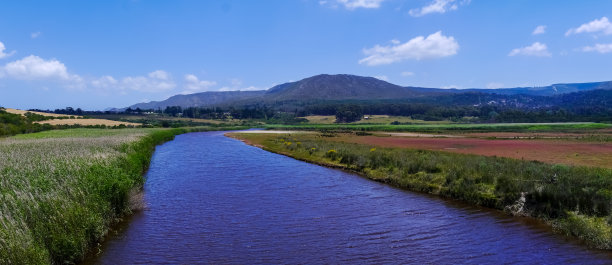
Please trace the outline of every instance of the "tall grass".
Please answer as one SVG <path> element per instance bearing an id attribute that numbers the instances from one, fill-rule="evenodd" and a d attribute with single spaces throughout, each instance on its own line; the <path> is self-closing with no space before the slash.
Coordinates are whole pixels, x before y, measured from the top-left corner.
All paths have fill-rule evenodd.
<path id="1" fill-rule="evenodd" d="M 238 136 L 274 152 L 286 154 L 295 158 L 324 165 L 344 168 L 358 172 L 370 178 L 407 189 L 461 200 L 474 204 L 503 210 L 514 214 L 531 216 L 544 219 L 563 231 L 581 238 L 598 248 L 612 249 L 612 170 L 608 169 L 545 164 L 537 161 L 527 161 L 505 158 L 397 148 L 383 148 L 333 141 L 311 134 L 275 135 L 263 135 L 243 134 Z"/>
<path id="2" fill-rule="evenodd" d="M 206 128 L 189 129 L 77 129 L 48 131 L 0 139 L 0 264 L 49 264 L 72 263 L 81 260 L 90 248 L 104 237 L 111 225 L 130 212 L 130 195 L 140 189 L 144 181 L 142 175 L 148 166 L 152 152 L 157 144 L 173 139 L 174 135 L 194 130 L 206 130 Z"/>

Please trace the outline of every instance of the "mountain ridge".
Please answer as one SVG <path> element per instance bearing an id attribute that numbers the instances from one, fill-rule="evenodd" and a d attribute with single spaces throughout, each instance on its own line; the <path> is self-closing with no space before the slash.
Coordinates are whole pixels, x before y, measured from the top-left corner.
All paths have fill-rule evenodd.
<path id="1" fill-rule="evenodd" d="M 408 99 L 415 100 L 447 95 L 471 93 L 476 93 L 500 95 L 552 96 L 599 89 L 612 90 L 612 81 L 581 83 L 562 83 L 541 87 L 524 87 L 489 89 L 472 88 L 468 89 L 449 89 L 406 86 L 400 86 L 377 78 L 345 74 L 320 74 L 297 81 L 280 84 L 266 90 L 248 91 L 210 91 L 184 95 L 175 95 L 165 100 L 134 104 L 129 108 L 152 109 L 164 108 L 169 106 L 194 107 L 209 107 L 234 104 L 241 105 L 257 103 L 293 101 L 334 100 L 371 100 L 394 99 Z"/>

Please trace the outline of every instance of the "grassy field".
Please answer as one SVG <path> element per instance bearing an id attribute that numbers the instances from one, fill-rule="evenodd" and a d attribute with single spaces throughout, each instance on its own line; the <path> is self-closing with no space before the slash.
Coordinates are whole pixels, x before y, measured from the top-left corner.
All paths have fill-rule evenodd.
<path id="1" fill-rule="evenodd" d="M 539 218 L 551 224 L 558 230 L 582 239 L 594 247 L 612 250 L 612 170 L 603 168 L 552 164 L 508 158 L 402 148 L 388 148 L 361 143 L 350 143 L 334 140 L 324 134 L 313 134 L 295 133 L 293 134 L 232 134 L 232 136 L 270 151 L 287 155 L 302 160 L 323 165 L 347 169 L 364 175 L 372 179 L 407 189 L 465 201 L 473 204 L 494 208 L 518 215 L 524 215 Z"/>
<path id="2" fill-rule="evenodd" d="M 139 206 L 139 194 L 143 181 L 142 174 L 147 167 L 155 145 L 171 139 L 177 134 L 193 130 L 198 131 L 211 129 L 204 127 L 191 129 L 77 129 L 44 131 L 39 133 L 25 134 L 0 139 L 0 264 L 60 264 L 77 262 L 104 237 L 110 227 L 124 216 Z"/>
<path id="3" fill-rule="evenodd" d="M 612 124 L 594 123 L 495 123 L 491 124 L 422 124 L 400 125 L 370 124 L 314 124 L 292 125 L 266 125 L 265 128 L 272 129 L 301 130 L 332 131 L 385 131 L 408 132 L 452 133 L 475 132 L 570 132 L 576 130 L 585 130 L 608 129 L 612 128 Z"/>
<path id="4" fill-rule="evenodd" d="M 82 118 L 82 116 L 74 115 L 59 114 L 42 112 L 31 111 L 19 110 L 20 109 L 5 108 L 5 110 L 6 112 L 15 114 L 24 115 L 28 112 L 44 116 L 53 117 L 61 117 L 70 118 L 68 117 Z"/>
<path id="5" fill-rule="evenodd" d="M 447 124 L 451 122 L 447 121 L 433 121 L 415 120 L 410 117 L 402 116 L 378 115 L 364 115 L 364 118 L 358 121 L 350 124 L 389 124 L 396 121 L 400 123 L 425 124 Z M 312 124 L 334 124 L 337 118 L 333 115 L 321 116 L 323 115 L 312 115 L 304 117 Z"/>
<path id="6" fill-rule="evenodd" d="M 116 121 L 104 119 L 55 119 L 51 120 L 37 122 L 42 124 L 59 125 L 70 125 L 93 126 L 98 125 L 111 126 L 109 127 L 122 125 L 127 126 L 142 126 L 142 123 L 137 123 L 121 121 Z"/>

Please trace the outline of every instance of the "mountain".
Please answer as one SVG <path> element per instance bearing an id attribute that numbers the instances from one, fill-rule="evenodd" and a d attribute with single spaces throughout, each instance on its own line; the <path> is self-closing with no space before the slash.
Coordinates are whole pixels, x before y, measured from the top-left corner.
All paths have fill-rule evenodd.
<path id="1" fill-rule="evenodd" d="M 151 109 L 156 109 L 160 108 L 163 109 L 169 106 L 180 106 L 184 108 L 191 107 L 205 107 L 217 105 L 239 100 L 242 100 L 256 98 L 264 95 L 265 91 L 261 90 L 262 91 L 230 91 L 206 92 L 184 95 L 176 95 L 162 101 L 154 101 L 146 103 L 140 103 L 130 106 L 130 108 Z"/>
<path id="2" fill-rule="evenodd" d="M 385 100 L 389 99 L 438 104 L 451 104 L 461 102 L 480 105 L 490 103 L 518 106 L 536 106 L 548 103 L 542 97 L 565 95 L 569 93 L 598 90 L 612 90 L 612 81 L 604 82 L 557 84 L 543 87 L 525 87 L 490 89 L 444 89 L 417 87 L 404 87 L 371 77 L 342 74 L 334 75 L 322 74 L 303 79 L 299 81 L 286 83 L 275 86 L 267 90 L 253 91 L 204 92 L 194 94 L 173 96 L 165 100 L 132 105 L 131 108 L 152 109 L 164 108 L 169 106 L 194 107 L 203 107 L 237 105 L 249 105 L 261 103 L 304 102 L 319 101 L 366 100 Z"/>
<path id="3" fill-rule="evenodd" d="M 311 77 L 295 82 L 287 83 L 275 86 L 266 91 L 265 98 L 268 100 L 282 101 L 283 100 L 357 100 L 380 99 L 393 99 L 410 98 L 425 95 L 426 93 L 407 87 L 403 87 L 381 80 L 371 77 L 365 77 L 345 74 L 333 75 L 322 74 Z"/>
<path id="4" fill-rule="evenodd" d="M 545 96 L 549 96 L 565 94 L 575 92 L 603 89 L 605 90 L 612 89 L 612 81 L 607 81 L 605 82 L 577 83 L 569 83 L 555 84 L 547 86 L 541 87 L 521 87 L 511 88 L 489 89 L 472 89 L 456 90 L 465 92 L 470 91 L 475 92 L 492 93 L 504 95 L 515 95 L 522 94 L 526 95 Z"/>

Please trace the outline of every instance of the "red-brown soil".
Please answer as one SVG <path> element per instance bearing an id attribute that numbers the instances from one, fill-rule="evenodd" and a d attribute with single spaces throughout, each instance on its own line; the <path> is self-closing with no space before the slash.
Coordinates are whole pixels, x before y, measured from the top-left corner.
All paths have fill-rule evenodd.
<path id="1" fill-rule="evenodd" d="M 547 163 L 578 165 L 612 168 L 612 143 L 601 143 L 555 140 L 494 140 L 470 138 L 431 138 L 397 137 L 357 136 L 349 136 L 336 139 L 340 141 L 351 142 L 386 147 L 396 147 L 442 151 L 489 156 L 494 156 L 505 157 L 528 160 L 535 160 Z"/>

